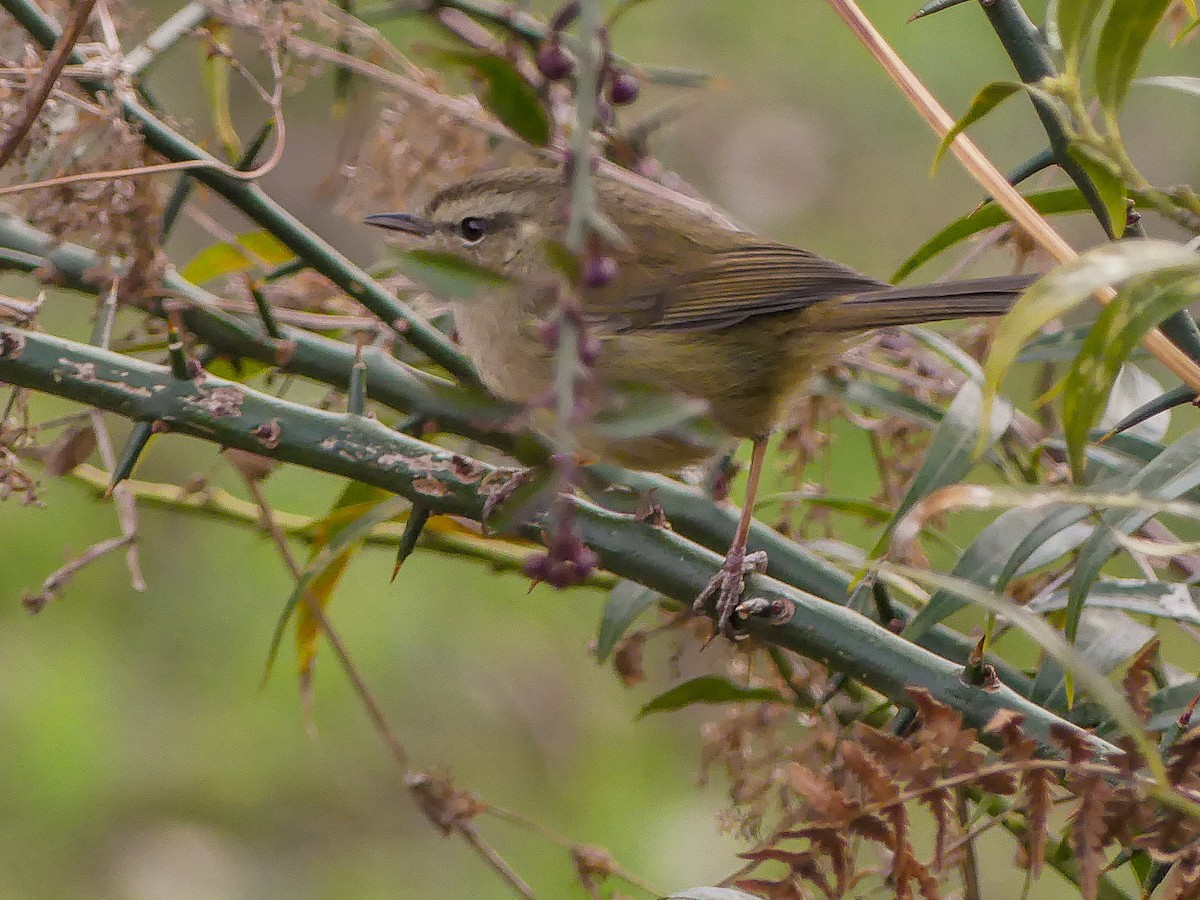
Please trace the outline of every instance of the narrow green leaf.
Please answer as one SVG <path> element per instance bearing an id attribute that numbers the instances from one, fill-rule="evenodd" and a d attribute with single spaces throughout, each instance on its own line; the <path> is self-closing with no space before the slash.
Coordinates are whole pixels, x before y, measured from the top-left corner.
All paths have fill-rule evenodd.
<path id="1" fill-rule="evenodd" d="M 982 396 L 978 384 L 969 381 L 964 384 L 948 409 L 933 437 L 921 467 L 914 477 L 905 496 L 897 508 L 893 522 L 897 522 L 919 501 L 934 491 L 960 480 L 973 468 L 976 458 L 975 448 L 992 444 L 1004 433 L 1012 419 L 1012 408 L 1006 403 L 994 403 L 986 417 L 987 427 L 980 427 L 985 418 L 982 412 Z"/>
<path id="2" fill-rule="evenodd" d="M 1157 400 L 1164 394 L 1161 383 L 1143 369 L 1129 362 L 1120 367 L 1096 429 L 1092 434 L 1093 440 L 1100 440 L 1102 432 L 1106 433 L 1115 425 L 1126 419 L 1131 411 L 1145 409 L 1147 403 Z M 1169 413 L 1129 426 L 1128 431 L 1132 436 L 1152 441 L 1164 440 L 1172 418 Z"/>
<path id="3" fill-rule="evenodd" d="M 1184 584 L 1140 579 L 1108 578 L 1099 580 L 1092 586 L 1087 599 L 1087 607 L 1119 610 L 1134 615 L 1142 615 L 1184 622 L 1200 627 L 1200 596 L 1197 589 Z M 1029 604 L 1029 608 L 1041 613 L 1058 611 L 1066 608 L 1069 596 L 1068 590 L 1060 590 L 1039 598 Z"/>
<path id="4" fill-rule="evenodd" d="M 1091 433 L 1102 414 L 1121 367 L 1145 334 L 1161 320 L 1200 298 L 1200 284 L 1194 271 L 1182 274 L 1176 269 L 1167 269 L 1145 278 L 1135 279 L 1120 290 L 1112 302 L 1103 308 L 1082 346 L 1078 357 L 1064 380 L 1063 403 L 1063 425 L 1069 460 L 1076 483 L 1083 482 L 1084 450 Z M 1194 269 L 1200 266 L 1199 259 L 1190 265 Z"/>
<path id="5" fill-rule="evenodd" d="M 890 280 L 894 283 L 902 281 L 918 268 L 948 249 L 978 233 L 1010 221 L 1008 214 L 997 204 L 989 203 L 950 223 L 925 242 L 895 271 Z M 1084 212 L 1090 208 L 1078 188 L 1063 188 L 1028 195 L 1024 198 L 1036 211 L 1045 216 Z"/>
<path id="6" fill-rule="evenodd" d="M 1146 728 L 1151 731 L 1159 731 L 1177 723 L 1180 716 L 1187 711 L 1200 693 L 1200 679 L 1192 679 L 1182 683 L 1163 688 L 1152 695 L 1150 702 L 1151 718 Z"/>
<path id="7" fill-rule="evenodd" d="M 413 281 L 425 287 L 438 296 L 448 300 L 470 300 L 482 294 L 493 292 L 508 283 L 507 278 L 450 252 L 417 249 L 405 251 L 397 252 L 398 268 Z"/>
<path id="8" fill-rule="evenodd" d="M 1138 622 L 1125 613 L 1114 609 L 1095 609 L 1089 600 L 1087 615 L 1082 620 L 1076 646 L 1085 661 L 1097 671 L 1107 675 L 1129 660 L 1155 635 L 1154 629 Z M 1071 682 L 1055 659 L 1047 659 L 1041 667 L 1030 693 L 1031 699 L 1049 704 L 1053 708 L 1062 708 L 1072 705 Z"/>
<path id="9" fill-rule="evenodd" d="M 1010 96 L 1023 89 L 1023 85 L 1017 82 L 1005 81 L 997 81 L 985 85 L 974 97 L 966 113 L 956 121 L 943 138 L 938 147 L 931 168 L 931 174 L 935 173 L 950 145 L 959 134 L 984 117 Z"/>
<path id="10" fill-rule="evenodd" d="M 606 440 L 624 441 L 663 436 L 684 442 L 705 452 L 714 453 L 730 446 L 731 438 L 711 417 L 710 407 L 705 401 L 673 394 L 638 383 L 618 383 L 605 405 L 594 412 L 587 425 L 588 431 Z"/>
<path id="11" fill-rule="evenodd" d="M 464 66 L 474 72 L 484 84 L 479 98 L 483 105 L 514 133 L 531 144 L 542 146 L 548 143 L 551 132 L 549 117 L 536 91 L 521 75 L 510 60 L 490 54 L 463 50 L 440 50 L 436 55 L 444 61 Z"/>
<path id="12" fill-rule="evenodd" d="M 1090 526 L 1077 527 L 1090 513 L 1089 507 L 1082 505 L 1049 507 L 1020 507 L 1004 512 L 979 534 L 953 568 L 953 576 L 1002 593 L 1011 579 L 1022 572 L 1037 567 L 1026 565 L 1037 550 L 1041 558 L 1052 552 L 1057 556 L 1070 551 L 1087 539 L 1091 532 Z M 916 641 L 935 625 L 965 606 L 967 602 L 959 592 L 940 588 L 904 629 L 904 636 Z M 1035 557 L 1033 561 L 1045 563 Z"/>
<path id="13" fill-rule="evenodd" d="M 940 422 L 943 414 L 941 409 L 897 390 L 870 382 L 827 375 L 821 375 L 810 382 L 810 393 L 814 396 L 835 397 L 864 408 L 895 415 L 924 426 L 934 425 Z"/>
<path id="14" fill-rule="evenodd" d="M 595 653 L 598 661 L 603 662 L 607 659 L 624 633 L 636 618 L 653 603 L 658 594 L 652 590 L 632 581 L 622 580 L 610 592 L 603 610 L 596 644 Z"/>
<path id="15" fill-rule="evenodd" d="M 1197 255 L 1181 245 L 1155 240 L 1142 240 L 1133 242 L 1117 242 L 1100 246 L 1057 268 L 1035 283 L 1026 291 L 1000 323 L 984 366 L 985 380 L 983 410 L 986 414 L 998 393 L 1001 381 L 1018 356 L 1024 344 L 1050 322 L 1060 317 L 1083 302 L 1095 291 L 1139 275 L 1194 262 Z"/>
<path id="16" fill-rule="evenodd" d="M 1133 84 L 1165 87 L 1193 95 L 1200 96 L 1200 77 L 1176 75 L 1172 76 L 1153 76 L 1136 79 Z"/>
<path id="17" fill-rule="evenodd" d="M 1071 156 L 1084 169 L 1103 203 L 1108 220 L 1110 233 L 1118 240 L 1124 233 L 1128 216 L 1128 202 L 1127 189 L 1123 180 L 1110 162 L 1083 145 L 1073 144 L 1069 150 Z"/>
<path id="18" fill-rule="evenodd" d="M 1115 533 L 1129 534 L 1154 517 L 1154 511 L 1115 509 L 1104 514 L 1102 521 L 1107 527 L 1096 531 L 1082 549 L 1070 585 L 1064 628 L 1067 639 L 1074 640 L 1087 594 L 1097 579 L 1103 566 L 1120 545 Z M 1200 484 L 1200 430 L 1195 430 L 1176 440 L 1153 460 L 1137 471 L 1120 487 L 1123 492 L 1141 494 L 1158 499 L 1175 499 Z"/>
<path id="19" fill-rule="evenodd" d="M 1118 0 L 1112 6 L 1101 32 L 1095 56 L 1095 84 L 1098 98 L 1110 115 L 1114 115 L 1123 103 L 1146 46 L 1170 4 L 1170 0 Z"/>
<path id="20" fill-rule="evenodd" d="M 763 701 L 786 702 L 776 690 L 769 688 L 749 688 L 738 685 L 726 678 L 711 675 L 697 677 L 674 687 L 645 704 L 639 713 L 639 718 L 652 713 L 679 710 L 695 704 L 712 704 L 749 701 Z"/>
<path id="21" fill-rule="evenodd" d="M 1078 71 L 1078 64 L 1086 48 L 1086 44 L 1105 0 L 1058 0 L 1057 9 L 1057 30 L 1064 54 L 1068 61 L 1067 71 L 1072 73 Z"/>

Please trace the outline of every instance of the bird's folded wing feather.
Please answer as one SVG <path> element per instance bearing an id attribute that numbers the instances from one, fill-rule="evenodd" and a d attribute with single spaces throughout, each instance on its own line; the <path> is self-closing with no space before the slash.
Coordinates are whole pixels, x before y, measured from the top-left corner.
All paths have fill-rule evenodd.
<path id="1" fill-rule="evenodd" d="M 815 254 L 789 246 L 764 242 L 711 252 L 708 264 L 690 273 L 673 271 L 668 265 L 656 265 L 645 257 L 620 262 L 645 267 L 644 277 L 652 271 L 661 274 L 654 289 L 632 297 L 617 295 L 609 290 L 589 292 L 583 305 L 587 318 L 606 330 L 618 333 L 649 330 L 689 330 L 725 328 L 757 316 L 800 309 L 825 300 L 882 288 L 887 285 Z"/>

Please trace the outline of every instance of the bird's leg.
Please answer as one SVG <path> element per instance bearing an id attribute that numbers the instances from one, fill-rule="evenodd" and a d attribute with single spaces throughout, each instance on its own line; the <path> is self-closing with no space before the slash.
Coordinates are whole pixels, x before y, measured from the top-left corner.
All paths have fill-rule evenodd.
<path id="1" fill-rule="evenodd" d="M 754 438 L 745 498 L 734 540 L 721 569 L 697 598 L 694 605 L 695 612 L 704 612 L 710 597 L 717 596 L 715 605 L 719 632 L 727 638 L 735 640 L 746 636 L 733 627 L 733 616 L 743 590 L 745 577 L 748 573 L 765 571 L 767 557 L 764 551 L 746 552 L 747 538 L 753 518 L 754 506 L 767 450 L 767 436 Z"/>

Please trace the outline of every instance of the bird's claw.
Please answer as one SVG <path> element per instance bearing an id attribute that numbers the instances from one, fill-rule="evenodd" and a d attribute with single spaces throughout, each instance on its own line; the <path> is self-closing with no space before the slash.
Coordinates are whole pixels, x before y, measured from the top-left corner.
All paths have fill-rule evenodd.
<path id="1" fill-rule="evenodd" d="M 717 631 L 727 638 L 735 641 L 745 639 L 746 633 L 735 627 L 734 618 L 744 587 L 745 576 L 752 573 L 761 573 L 766 570 L 767 558 L 765 551 L 747 552 L 735 549 L 731 551 L 721 569 L 710 581 L 697 598 L 693 606 L 694 612 L 705 613 L 710 599 L 716 596 Z"/>

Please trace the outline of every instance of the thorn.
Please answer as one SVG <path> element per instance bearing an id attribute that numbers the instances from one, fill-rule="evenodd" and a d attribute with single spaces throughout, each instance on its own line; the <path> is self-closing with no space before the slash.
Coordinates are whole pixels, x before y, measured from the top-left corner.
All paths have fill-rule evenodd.
<path id="1" fill-rule="evenodd" d="M 959 5 L 967 0 L 930 0 L 924 5 L 905 22 L 908 24 L 919 19 L 958 5 Z"/>
<path id="2" fill-rule="evenodd" d="M 253 278 L 247 273 L 243 273 L 244 284 L 254 301 L 266 332 L 268 336 L 274 340 L 282 340 L 282 333 L 275 317 L 271 305 Z"/>
<path id="3" fill-rule="evenodd" d="M 148 421 L 138 421 L 134 425 L 114 467 L 110 481 L 103 498 L 108 499 L 117 485 L 129 477 L 137 461 L 155 430 L 155 423 Z"/>
<path id="4" fill-rule="evenodd" d="M 174 377 L 179 380 L 189 380 L 192 376 L 191 367 L 181 339 L 181 322 L 178 310 L 172 307 L 167 309 L 168 327 L 168 349 L 170 366 Z"/>
<path id="5" fill-rule="evenodd" d="M 390 581 L 394 582 L 403 564 L 412 553 L 421 534 L 430 516 L 430 509 L 423 504 L 414 502 L 398 545 L 396 560 Z"/>
<path id="6" fill-rule="evenodd" d="M 97 311 L 97 317 L 91 338 L 91 344 L 104 349 L 109 349 L 111 338 L 112 327 L 117 307 L 117 296 L 119 285 L 119 278 L 114 278 Z"/>
<path id="7" fill-rule="evenodd" d="M 366 339 L 365 335 L 359 334 L 356 346 L 355 360 L 350 377 L 347 402 L 347 410 L 350 414 L 360 416 L 364 414 L 366 395 L 366 366 L 362 358 L 363 346 Z"/>

